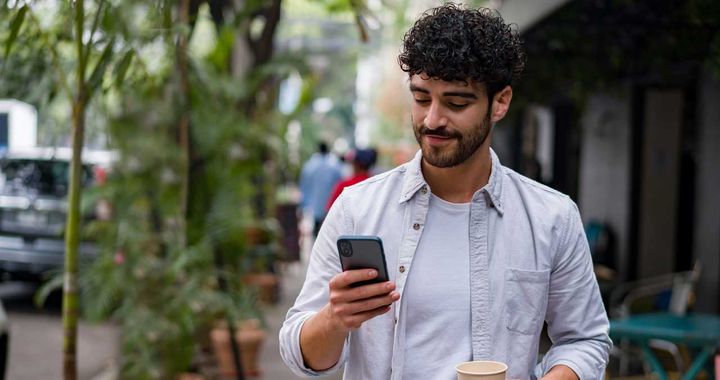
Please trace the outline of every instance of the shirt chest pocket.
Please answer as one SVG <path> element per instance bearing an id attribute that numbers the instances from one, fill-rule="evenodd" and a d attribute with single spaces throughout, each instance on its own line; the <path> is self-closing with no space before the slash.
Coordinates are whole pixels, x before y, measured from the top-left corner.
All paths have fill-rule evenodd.
<path id="1" fill-rule="evenodd" d="M 508 329 L 523 334 L 534 334 L 540 330 L 546 309 L 548 296 L 548 288 L 550 276 L 550 270 L 535 271 L 515 269 L 506 269 L 505 276 L 505 298 L 506 306 L 505 310 Z"/>

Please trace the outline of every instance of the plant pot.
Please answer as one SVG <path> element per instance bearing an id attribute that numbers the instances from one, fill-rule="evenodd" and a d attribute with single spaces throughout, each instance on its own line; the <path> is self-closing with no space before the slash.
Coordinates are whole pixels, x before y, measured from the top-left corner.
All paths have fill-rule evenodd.
<path id="1" fill-rule="evenodd" d="M 242 366 L 245 376 L 250 377 L 255 377 L 260 375 L 261 371 L 259 367 L 259 355 L 262 343 L 265 338 L 265 332 L 261 329 L 259 320 L 255 319 L 248 319 L 238 323 L 236 328 L 235 337 L 239 347 Z M 218 326 L 211 331 L 211 337 L 213 349 L 218 365 L 220 373 L 224 376 L 230 377 L 236 375 L 236 369 L 234 363 L 229 331 L 226 326 Z"/>
<path id="2" fill-rule="evenodd" d="M 279 298 L 279 280 L 276 274 L 267 272 L 269 273 L 249 273 L 243 276 L 243 282 L 257 290 L 257 296 L 259 301 L 266 304 L 273 304 L 277 302 Z"/>

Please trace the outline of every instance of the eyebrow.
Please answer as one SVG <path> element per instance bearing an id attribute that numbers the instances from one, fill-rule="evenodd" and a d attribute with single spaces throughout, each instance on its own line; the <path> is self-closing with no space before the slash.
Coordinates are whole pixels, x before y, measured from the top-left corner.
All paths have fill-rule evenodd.
<path id="1" fill-rule="evenodd" d="M 460 97 L 470 99 L 477 99 L 477 97 L 474 93 L 470 92 L 454 91 L 446 92 L 442 94 L 443 96 Z M 409 88 L 411 92 L 419 92 L 429 94 L 429 90 L 426 89 L 413 84 L 410 84 Z"/>

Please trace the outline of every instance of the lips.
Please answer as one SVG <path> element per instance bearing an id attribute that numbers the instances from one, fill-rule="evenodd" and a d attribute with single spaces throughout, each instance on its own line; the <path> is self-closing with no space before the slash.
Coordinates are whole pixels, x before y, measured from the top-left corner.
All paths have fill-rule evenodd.
<path id="1" fill-rule="evenodd" d="M 454 139 L 454 137 L 446 136 L 440 136 L 432 134 L 425 134 L 424 137 L 426 142 L 431 145 L 441 145 L 446 143 Z"/>

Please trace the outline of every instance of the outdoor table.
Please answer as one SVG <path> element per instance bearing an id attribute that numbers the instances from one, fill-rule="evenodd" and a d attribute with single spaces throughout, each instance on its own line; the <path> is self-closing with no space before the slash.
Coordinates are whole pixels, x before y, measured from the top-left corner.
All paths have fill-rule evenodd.
<path id="1" fill-rule="evenodd" d="M 720 346 L 720 316 L 705 314 L 676 315 L 668 313 L 651 313 L 634 315 L 624 318 L 610 321 L 610 334 L 613 339 L 626 339 L 637 344 L 641 347 L 645 357 L 652 369 L 658 376 L 660 380 L 667 380 L 669 376 L 649 346 L 649 341 L 653 339 L 661 339 L 701 350 L 695 357 L 688 371 L 682 376 L 682 380 L 690 380 L 695 378 L 709 359 Z"/>

